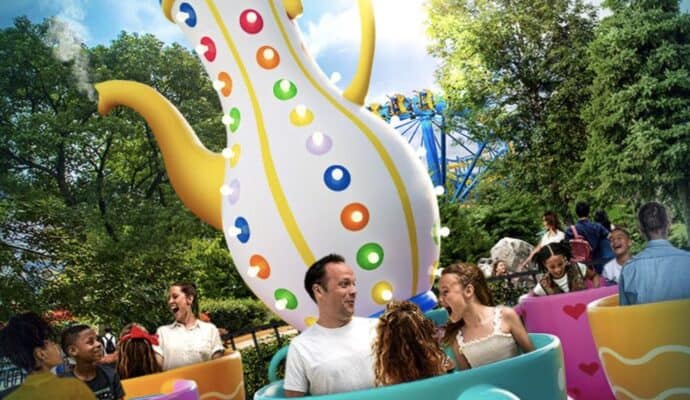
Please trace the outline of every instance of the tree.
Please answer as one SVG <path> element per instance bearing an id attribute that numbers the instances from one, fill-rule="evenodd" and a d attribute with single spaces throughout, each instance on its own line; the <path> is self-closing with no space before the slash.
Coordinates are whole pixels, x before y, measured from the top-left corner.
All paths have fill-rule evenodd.
<path id="1" fill-rule="evenodd" d="M 591 136 L 584 163 L 579 175 L 582 181 L 587 181 L 598 197 L 611 198 L 618 194 L 629 197 L 634 204 L 639 205 L 642 201 L 655 198 L 669 200 L 681 210 L 690 231 L 690 210 L 690 15 L 680 12 L 678 1 L 670 0 L 616 0 L 605 3 L 614 13 L 603 20 L 590 47 L 591 64 L 595 77 L 592 87 L 592 101 L 584 113 Z"/>
<path id="2" fill-rule="evenodd" d="M 129 110 L 117 110 L 105 119 L 97 115 L 95 102 L 79 91 L 80 84 L 71 71 L 75 63 L 58 61 L 51 53 L 55 45 L 50 36 L 51 19 L 36 25 L 21 17 L 14 26 L 0 31 L 0 180 L 0 289 L 0 320 L 19 309 L 43 310 L 67 307 L 76 316 L 117 326 L 134 321 L 154 326 L 170 319 L 165 304 L 165 291 L 171 282 L 182 279 L 196 281 L 203 297 L 246 296 L 250 294 L 233 265 L 220 233 L 205 225 L 185 209 L 170 186 L 155 139 L 142 119 Z M 221 111 L 217 96 L 198 59 L 180 45 L 165 46 L 153 36 L 123 33 L 108 46 L 81 49 L 88 61 L 88 72 L 94 82 L 110 79 L 130 79 L 151 85 L 176 104 L 208 147 L 218 151 L 225 145 L 225 132 L 219 117 Z"/>
<path id="3" fill-rule="evenodd" d="M 594 9 L 580 0 L 532 1 L 490 0 L 430 0 L 428 36 L 433 40 L 429 51 L 442 61 L 436 77 L 449 101 L 451 115 L 458 115 L 474 135 L 484 139 L 499 139 L 511 144 L 511 152 L 504 161 L 496 166 L 506 179 L 506 189 L 515 193 L 526 192 L 537 194 L 541 202 L 558 211 L 565 212 L 573 197 L 571 188 L 568 184 L 573 173 L 578 167 L 587 142 L 586 123 L 579 114 L 589 98 L 588 87 L 593 75 L 587 70 L 586 57 L 587 44 L 591 41 L 596 20 Z"/>

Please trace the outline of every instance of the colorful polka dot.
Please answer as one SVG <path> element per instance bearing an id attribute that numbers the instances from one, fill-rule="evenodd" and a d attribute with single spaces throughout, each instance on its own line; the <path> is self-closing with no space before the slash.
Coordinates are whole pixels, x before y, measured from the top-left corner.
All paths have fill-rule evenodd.
<path id="1" fill-rule="evenodd" d="M 255 34 L 261 31 L 263 27 L 263 18 L 256 10 L 248 9 L 243 11 L 240 15 L 239 21 L 241 27 L 246 33 L 251 34 Z"/>
<path id="2" fill-rule="evenodd" d="M 218 80 L 214 82 L 214 89 L 220 91 L 223 96 L 226 97 L 230 96 L 233 87 L 232 82 L 230 75 L 226 72 L 220 72 L 218 75 Z"/>
<path id="3" fill-rule="evenodd" d="M 233 179 L 229 184 L 223 185 L 227 188 L 225 193 L 223 195 L 231 205 L 236 204 L 239 199 L 240 193 L 240 184 L 237 179 Z"/>
<path id="4" fill-rule="evenodd" d="M 178 22 L 184 22 L 188 26 L 192 28 L 196 26 L 197 22 L 197 17 L 194 8 L 190 4 L 185 2 L 185 3 L 180 4 L 179 10 L 180 12 L 177 17 Z"/>
<path id="5" fill-rule="evenodd" d="M 393 299 L 393 287 L 389 282 L 385 281 L 380 281 L 373 286 L 371 293 L 372 298 L 376 303 L 381 305 L 385 304 L 389 302 Z"/>
<path id="6" fill-rule="evenodd" d="M 223 116 L 222 121 L 224 124 L 228 126 L 232 133 L 234 133 L 238 130 L 241 120 L 241 115 L 239 109 L 234 107 L 229 111 L 228 115 Z"/>
<path id="7" fill-rule="evenodd" d="M 344 167 L 340 165 L 334 165 L 327 168 L 323 175 L 324 182 L 328 188 L 334 191 L 340 191 L 344 190 L 349 186 L 351 179 L 349 171 Z"/>
<path id="8" fill-rule="evenodd" d="M 437 260 L 430 266 L 429 271 L 430 283 L 433 287 L 434 282 L 437 277 L 438 268 L 439 264 L 439 260 Z"/>
<path id="9" fill-rule="evenodd" d="M 312 316 L 308 316 L 304 318 L 305 325 L 308 327 L 309 327 L 315 324 L 316 323 L 318 319 L 316 317 Z"/>
<path id="10" fill-rule="evenodd" d="M 384 253 L 382 248 L 378 243 L 370 242 L 360 247 L 357 253 L 356 259 L 358 264 L 362 269 L 369 270 L 373 270 L 377 268 L 382 264 L 384 257 Z"/>
<path id="11" fill-rule="evenodd" d="M 216 47 L 214 42 L 209 36 L 205 36 L 201 38 L 200 43 L 196 48 L 197 53 L 203 54 L 207 61 L 212 62 L 216 59 Z"/>
<path id="12" fill-rule="evenodd" d="M 280 100 L 287 100 L 291 99 L 295 97 L 297 93 L 297 87 L 293 82 L 286 79 L 281 79 L 276 81 L 273 86 L 273 90 L 274 96 Z"/>
<path id="13" fill-rule="evenodd" d="M 253 277 L 257 277 L 264 280 L 270 276 L 271 269 L 269 264 L 266 259 L 262 255 L 255 254 L 250 257 L 249 263 L 250 265 L 249 269 L 248 274 Z"/>
<path id="14" fill-rule="evenodd" d="M 362 203 L 351 203 L 344 207 L 341 213 L 341 224 L 347 229 L 353 231 L 358 231 L 366 227 L 369 221 L 369 211 Z"/>
<path id="15" fill-rule="evenodd" d="M 332 145 L 332 140 L 329 136 L 317 131 L 308 137 L 306 143 L 306 147 L 309 152 L 315 155 L 322 155 L 327 153 L 331 149 Z"/>
<path id="16" fill-rule="evenodd" d="M 311 123 L 314 119 L 314 115 L 312 111 L 305 106 L 300 104 L 293 109 L 290 113 L 289 118 L 291 123 L 296 126 L 305 126 Z"/>
<path id="17" fill-rule="evenodd" d="M 238 143 L 234 144 L 233 145 L 231 149 L 231 156 L 229 160 L 230 166 L 232 168 L 233 168 L 238 164 L 241 153 L 241 147 Z"/>
<path id="18" fill-rule="evenodd" d="M 250 229 L 249 225 L 247 221 L 244 217 L 239 217 L 235 219 L 234 226 L 240 231 L 237 235 L 237 239 L 242 243 L 247 243 L 250 238 Z"/>
<path id="19" fill-rule="evenodd" d="M 256 57 L 257 62 L 262 68 L 267 69 L 272 69 L 278 66 L 280 62 L 280 57 L 277 51 L 273 47 L 269 46 L 262 46 L 257 50 Z"/>
<path id="20" fill-rule="evenodd" d="M 297 308 L 298 302 L 296 296 L 292 292 L 287 289 L 280 288 L 275 290 L 274 294 L 274 298 L 276 301 L 275 305 L 278 310 L 288 309 L 293 310 Z"/>

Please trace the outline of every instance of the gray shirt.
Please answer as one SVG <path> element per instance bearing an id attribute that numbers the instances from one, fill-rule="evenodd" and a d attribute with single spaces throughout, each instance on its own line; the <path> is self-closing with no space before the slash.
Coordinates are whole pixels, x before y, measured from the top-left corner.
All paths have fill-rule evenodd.
<path id="1" fill-rule="evenodd" d="M 653 240 L 648 242 L 646 248 L 630 260 L 622 270 L 619 280 L 620 305 L 629 305 L 649 303 L 680 299 L 690 298 L 690 253 L 673 247 L 667 240 Z"/>

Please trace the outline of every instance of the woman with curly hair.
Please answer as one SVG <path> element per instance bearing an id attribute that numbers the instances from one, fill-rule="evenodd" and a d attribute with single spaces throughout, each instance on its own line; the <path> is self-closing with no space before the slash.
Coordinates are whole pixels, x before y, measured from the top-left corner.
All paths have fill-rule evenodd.
<path id="1" fill-rule="evenodd" d="M 377 386 L 391 385 L 441 375 L 453 366 L 434 337 L 435 329 L 433 322 L 426 318 L 417 305 L 408 301 L 393 301 L 388 304 L 385 313 L 379 317 L 376 339 L 373 345 L 375 381 Z"/>
<path id="2" fill-rule="evenodd" d="M 491 363 L 518 355 L 520 350 L 526 353 L 535 349 L 521 321 L 513 309 L 508 307 L 495 307 L 494 302 L 483 273 L 476 265 L 467 263 L 457 263 L 443 269 L 439 285 L 441 304 L 450 309 L 449 320 L 442 342 L 453 349 L 458 369 L 468 369 Z"/>
<path id="3" fill-rule="evenodd" d="M 152 335 L 141 325 L 134 323 L 130 323 L 122 330 L 120 339 L 117 346 L 118 359 L 117 362 L 117 371 L 121 379 L 127 379 L 159 372 L 162 371 L 161 365 L 153 346 L 158 346 L 158 339 L 156 335 Z"/>

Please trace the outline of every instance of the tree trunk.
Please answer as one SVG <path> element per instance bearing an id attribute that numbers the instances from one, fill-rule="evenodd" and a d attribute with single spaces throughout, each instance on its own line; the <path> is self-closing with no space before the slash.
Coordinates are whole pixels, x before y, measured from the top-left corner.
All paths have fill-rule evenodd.
<path id="1" fill-rule="evenodd" d="M 678 194 L 686 228 L 687 238 L 685 245 L 686 248 L 690 248 L 690 179 L 684 179 L 679 182 L 678 187 Z"/>

